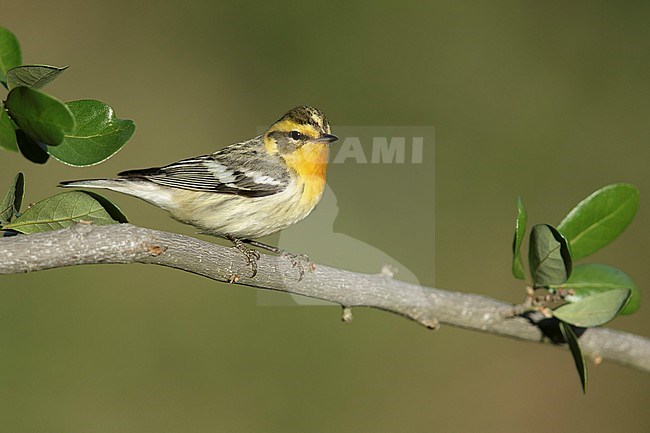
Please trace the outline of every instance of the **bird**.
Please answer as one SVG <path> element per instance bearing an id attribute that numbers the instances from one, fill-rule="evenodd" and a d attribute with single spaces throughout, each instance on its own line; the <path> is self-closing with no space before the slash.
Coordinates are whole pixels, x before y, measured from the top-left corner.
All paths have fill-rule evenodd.
<path id="1" fill-rule="evenodd" d="M 308 216 L 320 201 L 325 187 L 329 148 L 339 138 L 332 134 L 330 124 L 321 110 L 310 106 L 297 106 L 285 113 L 262 134 L 250 139 L 229 145 L 213 153 L 186 159 L 164 166 L 123 171 L 114 178 L 62 181 L 59 186 L 65 188 L 97 188 L 111 190 L 136 197 L 165 210 L 175 219 L 199 229 L 203 233 L 227 239 L 244 255 L 254 278 L 257 273 L 257 261 L 260 257 L 259 251 L 249 248 L 246 244 L 278 254 L 290 260 L 299 270 L 301 280 L 305 271 L 299 259 L 306 258 L 254 240 L 288 228 Z"/>

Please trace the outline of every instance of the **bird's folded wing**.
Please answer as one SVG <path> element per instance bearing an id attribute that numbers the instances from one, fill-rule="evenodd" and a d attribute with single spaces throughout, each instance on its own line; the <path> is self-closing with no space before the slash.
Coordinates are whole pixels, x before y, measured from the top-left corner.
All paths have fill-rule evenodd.
<path id="1" fill-rule="evenodd" d="M 245 157 L 233 151 L 225 153 L 218 152 L 214 154 L 183 160 L 164 167 L 126 171 L 118 174 L 124 178 L 134 178 L 145 179 L 164 186 L 196 191 L 224 193 L 252 197 L 261 197 L 270 195 L 280 192 L 286 188 L 289 180 L 288 172 L 282 165 L 275 161 L 267 158 L 255 157 L 249 154 Z"/>

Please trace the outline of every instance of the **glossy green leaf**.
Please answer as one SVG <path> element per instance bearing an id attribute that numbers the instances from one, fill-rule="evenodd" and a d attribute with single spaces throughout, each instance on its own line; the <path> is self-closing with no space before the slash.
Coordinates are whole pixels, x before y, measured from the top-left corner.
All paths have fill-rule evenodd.
<path id="1" fill-rule="evenodd" d="M 49 158 L 49 154 L 42 148 L 45 146 L 38 143 L 29 137 L 21 130 L 16 130 L 16 135 L 18 147 L 23 156 L 30 161 L 39 164 L 45 164 Z"/>
<path id="2" fill-rule="evenodd" d="M 616 289 L 631 289 L 631 294 L 630 299 L 619 314 L 631 314 L 638 310 L 641 300 L 641 295 L 640 290 L 631 277 L 619 269 L 612 266 L 601 264 L 583 264 L 575 267 L 569 279 L 559 287 L 566 289 L 572 289 L 575 294 L 566 297 L 567 302 L 579 302 L 585 298 L 600 293 Z"/>
<path id="3" fill-rule="evenodd" d="M 6 75 L 6 80 L 9 90 L 19 86 L 24 86 L 34 88 L 40 88 L 52 81 L 65 71 L 68 67 L 60 67 L 45 65 L 24 65 L 10 69 Z"/>
<path id="4" fill-rule="evenodd" d="M 7 29 L 3 27 L 0 27 L 0 81 L 6 88 L 6 73 L 10 69 L 21 65 L 22 59 L 20 46 L 16 36 Z"/>
<path id="5" fill-rule="evenodd" d="M 561 321 L 559 323 L 560 330 L 564 338 L 568 345 L 580 377 L 583 393 L 586 393 L 587 381 L 587 366 L 583 355 L 579 345 L 578 338 L 570 325 Z"/>
<path id="6" fill-rule="evenodd" d="M 86 166 L 96 164 L 107 159 L 117 152 L 131 137 L 136 129 L 133 121 L 120 119 L 116 117 L 113 111 L 108 105 L 96 100 L 82 100 L 66 103 L 76 119 L 76 128 L 66 135 L 62 143 L 56 147 L 48 146 L 48 153 L 61 162 L 76 166 Z"/>
<path id="7" fill-rule="evenodd" d="M 23 173 L 18 173 L 14 178 L 11 185 L 2 202 L 0 202 L 0 224 L 3 224 L 11 220 L 20 210 L 24 194 L 24 177 Z"/>
<path id="8" fill-rule="evenodd" d="M 113 224 L 117 223 L 96 199 L 81 190 L 61 193 L 38 202 L 30 207 L 11 223 L 4 226 L 4 228 L 15 230 L 22 233 L 28 234 L 65 228 L 75 223 L 91 223 L 99 225 Z"/>
<path id="9" fill-rule="evenodd" d="M 534 287 L 547 287 L 553 285 L 558 285 L 564 283 L 571 274 L 572 264 L 571 258 L 566 241 L 558 231 L 550 225 L 544 224 L 538 224 L 533 227 L 530 235 L 529 258 L 529 264 L 532 278 L 534 283 Z"/>
<path id="10" fill-rule="evenodd" d="M 526 230 L 527 218 L 527 214 L 521 196 L 518 199 L 518 213 L 516 221 L 515 232 L 513 242 L 513 251 L 512 272 L 515 277 L 519 279 L 525 279 L 525 274 L 522 256 L 521 257 L 520 250 Z"/>
<path id="11" fill-rule="evenodd" d="M 631 295 L 631 289 L 625 288 L 619 288 L 606 291 L 589 296 L 582 299 L 578 302 L 573 302 L 565 304 L 553 310 L 553 315 L 560 320 L 581 327 L 593 327 L 601 325 L 608 322 L 618 315 L 629 300 Z"/>
<path id="12" fill-rule="evenodd" d="M 55 98 L 37 90 L 21 86 L 10 91 L 5 105 L 12 119 L 29 137 L 38 142 L 50 145 L 59 145 L 63 140 L 65 134 L 75 130 L 75 119 L 68 107 L 62 102 Z"/>
<path id="13" fill-rule="evenodd" d="M 18 150 L 16 135 L 14 126 L 6 111 L 3 106 L 0 106 L 0 147 L 9 150 L 14 151 Z"/>
<path id="14" fill-rule="evenodd" d="M 627 227 L 632 220 L 637 210 L 639 202 L 639 192 L 633 185 L 620 183 L 609 185 L 598 190 L 582 201 L 563 219 L 558 228 L 570 244 L 572 258 L 576 260 L 589 255 L 611 242 Z"/>

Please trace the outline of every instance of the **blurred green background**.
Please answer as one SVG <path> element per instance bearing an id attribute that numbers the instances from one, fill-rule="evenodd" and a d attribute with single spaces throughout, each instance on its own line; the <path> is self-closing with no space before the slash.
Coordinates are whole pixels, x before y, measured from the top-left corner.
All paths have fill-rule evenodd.
<path id="1" fill-rule="evenodd" d="M 531 223 L 556 223 L 581 199 L 604 184 L 622 181 L 638 185 L 642 195 L 638 216 L 621 238 L 591 258 L 626 270 L 646 293 L 650 284 L 649 249 L 650 183 L 647 167 L 650 154 L 650 3 L 646 2 L 359 2 L 139 2 L 86 0 L 59 2 L 3 1 L 0 22 L 19 36 L 25 63 L 70 64 L 70 69 L 46 90 L 64 100 L 95 98 L 109 103 L 120 117 L 136 120 L 137 133 L 122 151 L 101 166 L 77 169 L 51 161 L 41 168 L 5 151 L 0 156 L 0 182 L 5 186 L 19 169 L 27 175 L 27 203 L 55 194 L 58 180 L 112 175 L 121 170 L 162 164 L 203 153 L 252 136 L 297 103 L 321 107 L 335 126 L 435 126 L 435 153 L 427 146 L 423 165 L 334 164 L 329 171 L 330 199 L 305 222 L 323 217 L 323 210 L 339 207 L 334 223 L 322 229 L 361 246 L 347 267 L 377 273 L 383 263 L 364 260 L 364 250 L 382 251 L 426 285 L 484 294 L 513 302 L 521 301 L 524 288 L 510 275 L 510 248 L 518 194 L 524 197 Z M 262 306 L 274 303 L 251 288 L 225 285 L 182 272 L 150 266 L 99 265 L 0 277 L 0 432 L 372 432 L 473 431 L 487 432 L 600 431 L 648 432 L 649 375 L 607 363 L 591 369 L 588 395 L 583 397 L 568 351 L 445 327 L 434 333 L 388 313 L 357 308 L 353 324 L 342 324 L 338 307 Z M 135 224 L 193 235 L 195 230 L 169 219 L 165 213 L 136 199 L 109 193 Z M 341 251 L 336 242 L 320 243 L 316 235 L 297 244 L 317 262 L 334 264 Z M 616 319 L 612 327 L 650 336 L 647 302 L 636 315 Z"/>

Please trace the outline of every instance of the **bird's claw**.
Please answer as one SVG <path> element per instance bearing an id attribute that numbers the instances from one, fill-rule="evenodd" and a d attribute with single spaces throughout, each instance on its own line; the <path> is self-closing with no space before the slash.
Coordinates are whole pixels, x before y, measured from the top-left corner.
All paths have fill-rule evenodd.
<path id="1" fill-rule="evenodd" d="M 257 260 L 261 257 L 259 252 L 255 250 L 249 249 L 245 252 L 242 251 L 246 257 L 247 263 L 251 269 L 252 273 L 251 278 L 255 277 L 257 273 Z"/>
<path id="2" fill-rule="evenodd" d="M 257 261 L 261 256 L 259 252 L 255 250 L 248 248 L 242 241 L 238 239 L 234 238 L 230 239 L 233 243 L 235 248 L 243 254 L 246 259 L 247 263 L 250 268 L 252 272 L 251 279 L 257 275 Z"/>
<path id="3" fill-rule="evenodd" d="M 310 272 L 313 272 L 315 269 L 315 265 L 310 261 L 309 257 L 305 254 L 296 254 L 284 251 L 280 254 L 284 259 L 289 260 L 292 265 L 292 268 L 296 268 L 299 272 L 299 276 L 298 281 L 300 282 L 304 276 L 305 272 L 305 266 L 303 265 L 303 261 L 307 262 L 307 267 Z"/>

